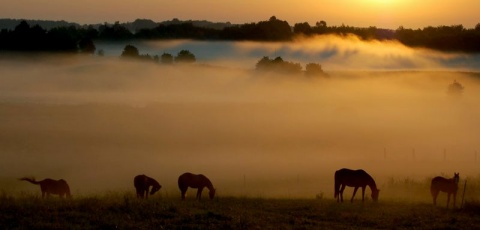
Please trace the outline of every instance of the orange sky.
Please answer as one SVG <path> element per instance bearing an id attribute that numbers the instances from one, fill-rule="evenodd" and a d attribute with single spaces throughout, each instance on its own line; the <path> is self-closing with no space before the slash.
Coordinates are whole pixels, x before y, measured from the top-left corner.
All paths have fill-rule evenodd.
<path id="1" fill-rule="evenodd" d="M 364 27 L 371 26 L 395 29 L 402 25 L 407 28 L 420 28 L 430 25 L 435 26 L 461 24 L 468 28 L 474 27 L 480 20 L 480 0 L 474 0 L 263 0 L 229 0 L 225 1 L 215 0 L 139 0 L 133 1 L 115 0 L 2 0 L 0 11 L 0 18 L 64 20 L 73 22 L 84 23 L 123 22 L 132 21 L 137 18 L 144 18 L 161 21 L 177 18 L 184 20 L 206 20 L 218 22 L 246 23 L 266 20 L 273 15 L 280 19 L 288 21 L 292 25 L 298 22 L 308 22 L 313 26 L 317 21 L 324 20 L 329 25 L 347 25 Z"/>

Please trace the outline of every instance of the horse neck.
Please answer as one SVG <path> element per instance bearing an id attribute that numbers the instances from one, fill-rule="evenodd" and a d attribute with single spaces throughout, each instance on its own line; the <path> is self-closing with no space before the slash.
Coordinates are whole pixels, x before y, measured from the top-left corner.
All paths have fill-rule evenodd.
<path id="1" fill-rule="evenodd" d="M 208 179 L 206 185 L 206 186 L 210 191 L 214 189 L 213 185 Z"/>
<path id="2" fill-rule="evenodd" d="M 149 184 L 155 187 L 159 187 L 159 184 L 155 179 L 151 178 L 149 180 Z"/>
<path id="3" fill-rule="evenodd" d="M 368 181 L 367 179 L 367 184 L 370 188 L 372 191 L 377 190 L 377 187 L 375 182 L 373 178 L 369 177 Z"/>

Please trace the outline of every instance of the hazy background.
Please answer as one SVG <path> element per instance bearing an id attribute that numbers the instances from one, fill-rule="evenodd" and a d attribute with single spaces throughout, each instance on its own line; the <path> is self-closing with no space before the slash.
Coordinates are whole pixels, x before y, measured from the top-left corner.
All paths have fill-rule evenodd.
<path id="1" fill-rule="evenodd" d="M 347 25 L 361 27 L 376 26 L 382 28 L 396 29 L 400 26 L 416 29 L 431 26 L 463 24 L 466 28 L 473 28 L 479 22 L 478 11 L 480 7 L 480 2 L 476 0 L 425 0 L 421 1 L 411 0 L 302 0 L 284 0 L 280 1 L 268 0 L 231 0 L 227 1 L 207 0 L 198 0 L 194 1 L 186 0 L 149 0 L 127 1 L 99 0 L 34 0 L 2 0 L 0 15 L 6 18 L 18 18 L 52 20 L 63 20 L 85 24 L 92 24 L 118 21 L 122 22 L 133 21 L 138 18 L 145 18 L 160 21 L 170 20 L 175 17 L 184 20 L 207 20 L 217 22 L 229 22 L 241 24 L 266 20 L 273 15 L 288 21 L 291 25 L 301 22 L 308 22 L 312 25 L 319 21 L 324 20 L 330 25 Z"/>
<path id="2" fill-rule="evenodd" d="M 22 57 L 16 56 L 0 56 L 0 189 L 9 193 L 24 191 L 40 192 L 38 186 L 18 181 L 19 177 L 34 176 L 38 179 L 51 178 L 68 180 L 74 195 L 133 190 L 133 176 L 143 173 L 155 178 L 163 185 L 161 196 L 179 197 L 176 181 L 182 172 L 203 173 L 211 179 L 220 195 L 312 198 L 323 193 L 326 198 L 333 198 L 333 173 L 340 168 L 363 168 L 373 176 L 382 190 L 381 197 L 401 197 L 411 200 L 410 193 L 397 195 L 388 187 L 395 180 L 419 182 L 421 200 L 430 202 L 426 180 L 437 175 L 452 176 L 455 171 L 463 178 L 479 178 L 478 155 L 480 82 L 474 55 L 448 54 L 406 48 L 395 43 L 361 42 L 356 39 L 331 37 L 326 40 L 311 40 L 294 43 L 208 43 L 202 50 L 191 49 L 201 64 L 168 66 L 145 62 L 123 60 L 112 54 L 105 57 L 48 55 Z M 270 52 L 279 53 L 285 60 L 306 63 L 314 61 L 322 64 L 330 78 L 308 79 L 298 76 L 261 75 L 253 71 L 256 61 Z M 466 87 L 463 96 L 448 96 L 447 88 L 455 79 Z M 148 50 L 176 50 L 180 47 L 156 42 L 142 45 L 154 48 Z M 222 61 L 215 48 L 208 52 L 205 47 L 231 46 Z M 120 44 L 103 44 L 107 54 L 112 53 Z M 181 42 L 185 47 L 195 47 L 199 42 Z M 329 46 L 332 55 L 323 57 Z M 346 196 L 352 196 L 349 188 Z"/>

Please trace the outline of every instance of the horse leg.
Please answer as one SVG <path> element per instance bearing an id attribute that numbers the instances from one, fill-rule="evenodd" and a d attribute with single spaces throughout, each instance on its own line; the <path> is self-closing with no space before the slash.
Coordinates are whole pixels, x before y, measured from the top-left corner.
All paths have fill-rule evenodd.
<path id="1" fill-rule="evenodd" d="M 354 190 L 351 200 L 352 204 L 353 202 L 353 200 L 357 191 L 359 187 L 355 187 Z"/>
<path id="2" fill-rule="evenodd" d="M 203 187 L 199 187 L 197 191 L 197 199 L 200 200 L 201 200 L 201 196 L 203 189 Z"/>
<path id="3" fill-rule="evenodd" d="M 364 202 L 365 186 L 363 186 L 362 189 L 362 202 Z"/>
<path id="4" fill-rule="evenodd" d="M 339 192 L 339 194 L 341 201 L 342 203 L 343 201 L 343 194 L 345 187 L 344 183 L 343 185 L 342 183 L 341 188 Z M 338 200 L 337 201 L 338 203 Z"/>
<path id="5" fill-rule="evenodd" d="M 184 200 L 185 200 L 185 196 L 188 188 L 181 188 L 181 199 Z"/>
<path id="6" fill-rule="evenodd" d="M 447 210 L 449 206 L 450 197 L 451 193 L 447 193 Z"/>
<path id="7" fill-rule="evenodd" d="M 453 195 L 453 209 L 455 209 L 456 205 L 456 192 L 454 192 Z"/>
<path id="8" fill-rule="evenodd" d="M 432 191 L 433 205 L 436 206 L 436 202 L 438 195 L 439 191 Z"/>

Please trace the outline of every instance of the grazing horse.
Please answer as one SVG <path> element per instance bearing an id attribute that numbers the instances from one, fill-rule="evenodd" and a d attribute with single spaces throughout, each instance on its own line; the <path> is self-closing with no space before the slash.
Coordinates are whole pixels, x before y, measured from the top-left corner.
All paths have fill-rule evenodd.
<path id="1" fill-rule="evenodd" d="M 138 175 L 134 177 L 134 186 L 136 189 L 137 198 L 148 198 L 149 189 L 150 185 L 152 188 L 150 192 L 150 195 L 154 195 L 157 191 L 161 189 L 162 186 L 154 179 L 149 177 L 145 175 Z"/>
<path id="2" fill-rule="evenodd" d="M 433 198 L 433 204 L 436 205 L 437 195 L 438 197 L 439 192 L 445 192 L 448 194 L 447 203 L 447 207 L 448 209 L 450 199 L 450 195 L 453 194 L 453 198 L 454 202 L 453 206 L 455 209 L 456 201 L 456 196 L 458 188 L 458 184 L 460 179 L 459 177 L 459 173 L 454 173 L 454 177 L 449 179 L 447 179 L 443 177 L 438 176 L 432 179 L 431 184 L 430 190 Z"/>
<path id="3" fill-rule="evenodd" d="M 29 178 L 26 177 L 18 179 L 20 180 L 27 181 L 33 184 L 40 185 L 41 190 L 42 194 L 42 198 L 45 198 L 45 196 L 49 197 L 50 195 L 51 194 L 58 195 L 62 198 L 66 195 L 67 198 L 71 198 L 70 188 L 69 187 L 66 181 L 62 179 L 58 180 L 49 179 L 49 178 L 40 181 L 36 181 L 35 178 Z"/>
<path id="4" fill-rule="evenodd" d="M 352 203 L 359 186 L 362 188 L 362 202 L 364 202 L 365 187 L 369 186 L 372 192 L 371 196 L 373 200 L 377 202 L 380 190 L 378 190 L 375 182 L 373 178 L 367 173 L 363 170 L 354 170 L 343 168 L 344 169 L 337 170 L 334 177 L 335 181 L 334 189 L 335 193 L 334 197 L 337 198 L 337 202 L 343 202 L 343 192 L 346 186 L 354 187 L 354 191 L 351 200 Z"/>
<path id="5" fill-rule="evenodd" d="M 187 191 L 188 187 L 195 188 L 199 189 L 197 191 L 196 199 L 200 200 L 203 189 L 206 187 L 209 189 L 209 195 L 210 199 L 213 199 L 215 195 L 215 190 L 210 180 L 205 176 L 201 174 L 198 175 L 190 173 L 187 172 L 179 176 L 178 181 L 178 185 L 181 192 L 181 196 L 182 200 L 185 200 L 185 195 Z"/>

